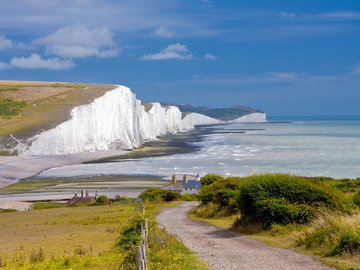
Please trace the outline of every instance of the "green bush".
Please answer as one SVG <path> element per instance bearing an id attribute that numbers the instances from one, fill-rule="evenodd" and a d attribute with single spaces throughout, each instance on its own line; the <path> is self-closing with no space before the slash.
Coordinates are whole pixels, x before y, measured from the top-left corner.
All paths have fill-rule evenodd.
<path id="1" fill-rule="evenodd" d="M 226 179 L 222 179 L 212 183 L 213 184 L 207 185 L 202 187 L 198 196 L 199 199 L 204 206 L 210 203 L 217 204 L 220 211 L 226 211 L 230 215 L 240 212 L 236 204 L 236 198 L 239 193 L 239 184 L 235 183 L 234 181 L 230 181 Z"/>
<path id="2" fill-rule="evenodd" d="M 132 217 L 126 225 L 122 228 L 120 236 L 117 240 L 116 245 L 121 251 L 126 251 L 126 255 L 122 263 L 122 269 L 135 269 L 136 253 L 135 247 L 140 246 L 141 242 L 141 224 L 142 218 L 139 214 Z"/>
<path id="3" fill-rule="evenodd" d="M 99 205 L 108 205 L 109 203 L 109 198 L 105 195 L 101 195 L 96 199 L 96 203 Z"/>
<path id="4" fill-rule="evenodd" d="M 355 205 L 358 205 L 356 206 L 360 207 L 360 191 L 358 191 L 355 195 L 353 200 Z"/>
<path id="5" fill-rule="evenodd" d="M 211 185 L 211 184 L 220 180 L 221 180 L 225 179 L 220 175 L 216 174 L 208 174 L 206 175 L 201 178 L 201 182 L 202 186 Z"/>
<path id="6" fill-rule="evenodd" d="M 348 253 L 352 254 L 360 252 L 360 234 L 353 231 L 348 231 L 341 235 L 340 239 L 333 252 L 334 255 L 339 255 L 343 253 Z"/>
<path id="7" fill-rule="evenodd" d="M 184 201 L 198 201 L 198 196 L 195 194 L 184 194 L 182 195 L 181 196 L 181 200 Z"/>
<path id="8" fill-rule="evenodd" d="M 117 246 L 124 250 L 126 250 L 134 247 L 135 246 L 139 246 L 141 242 L 141 224 L 142 219 L 140 215 L 135 215 L 129 220 L 128 224 L 123 227 L 121 231 L 120 237 L 117 240 Z"/>
<path id="9" fill-rule="evenodd" d="M 228 213 L 217 204 L 211 203 L 207 203 L 209 204 L 203 205 L 203 204 L 196 207 L 191 210 L 191 213 L 198 217 L 209 218 L 219 217 L 223 217 L 228 216 Z"/>
<path id="10" fill-rule="evenodd" d="M 145 201 L 154 202 L 152 201 L 163 202 L 167 202 L 174 201 L 180 199 L 181 195 L 178 193 L 167 190 L 164 190 L 156 188 L 157 189 L 149 189 L 140 194 L 139 197 Z"/>
<path id="11" fill-rule="evenodd" d="M 0 97 L 0 117 L 10 117 L 18 115 L 23 108 L 27 104 L 23 101 L 18 101 L 10 99 L 5 99 Z"/>
<path id="12" fill-rule="evenodd" d="M 241 212 L 242 217 L 238 224 L 249 224 L 253 223 L 261 225 L 264 228 L 270 228 L 273 223 L 287 224 L 290 223 L 299 223 L 301 224 L 309 222 L 314 216 L 314 207 L 322 206 L 331 207 L 335 207 L 334 201 L 331 195 L 324 190 L 319 186 L 299 177 L 279 174 L 266 174 L 249 177 L 249 181 L 240 188 L 240 193 L 237 199 L 237 204 Z"/>

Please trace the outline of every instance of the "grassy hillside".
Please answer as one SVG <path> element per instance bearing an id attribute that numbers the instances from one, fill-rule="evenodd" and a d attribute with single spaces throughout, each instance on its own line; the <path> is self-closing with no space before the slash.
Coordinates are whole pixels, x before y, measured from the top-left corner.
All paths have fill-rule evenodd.
<path id="1" fill-rule="evenodd" d="M 34 82 L 8 81 L 0 81 L 0 144 L 5 145 L 13 141 L 9 139 L 10 133 L 19 138 L 28 138 L 43 130 L 52 128 L 69 118 L 71 109 L 82 104 L 86 104 L 115 87 L 111 85 L 92 85 L 68 83 Z"/>
<path id="2" fill-rule="evenodd" d="M 135 205 L 124 205 L 71 207 L 37 210 L 28 212 L 0 213 L 0 225 L 1 229 L 0 240 L 0 269 L 92 269 L 134 269 L 132 258 L 133 254 L 132 248 L 123 249 L 118 246 L 119 239 L 127 237 L 123 235 L 124 229 L 137 214 L 135 210 Z M 178 270 L 182 269 L 205 270 L 206 266 L 201 262 L 180 242 L 176 238 L 157 228 L 154 218 L 159 206 L 147 204 L 146 211 L 150 224 L 149 245 L 149 258 L 150 262 L 149 269 L 159 270 L 171 269 Z"/>

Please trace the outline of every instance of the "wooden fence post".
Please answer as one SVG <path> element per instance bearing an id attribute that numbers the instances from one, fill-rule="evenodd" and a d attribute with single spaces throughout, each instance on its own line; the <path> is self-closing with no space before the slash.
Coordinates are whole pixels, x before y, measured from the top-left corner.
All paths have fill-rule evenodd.
<path id="1" fill-rule="evenodd" d="M 136 247 L 136 270 L 143 270 L 142 263 L 143 259 L 142 261 L 142 251 L 141 247 Z"/>

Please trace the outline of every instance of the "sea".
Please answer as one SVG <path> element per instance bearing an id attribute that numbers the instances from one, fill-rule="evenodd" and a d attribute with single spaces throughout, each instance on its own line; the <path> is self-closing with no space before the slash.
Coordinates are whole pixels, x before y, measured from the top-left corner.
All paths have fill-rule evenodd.
<path id="1" fill-rule="evenodd" d="M 173 174 L 198 174 L 215 173 L 227 176 L 245 176 L 262 173 L 287 173 L 304 176 L 321 176 L 337 178 L 360 178 L 360 116 L 325 116 L 323 117 L 270 117 L 268 123 L 250 124 L 230 124 L 200 127 L 205 130 L 196 146 L 200 146 L 200 150 L 192 153 L 167 156 L 146 158 L 107 163 L 73 165 L 50 169 L 41 173 L 39 177 L 68 177 L 100 175 L 133 174 L 155 175 L 167 177 Z"/>

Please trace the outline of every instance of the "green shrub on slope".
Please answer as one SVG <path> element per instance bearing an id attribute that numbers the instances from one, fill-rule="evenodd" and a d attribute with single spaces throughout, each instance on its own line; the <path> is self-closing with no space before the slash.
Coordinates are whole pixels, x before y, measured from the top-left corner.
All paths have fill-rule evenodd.
<path id="1" fill-rule="evenodd" d="M 249 177 L 249 181 L 240 188 L 240 193 L 237 199 L 237 204 L 241 213 L 241 218 L 240 223 L 245 224 L 255 223 L 260 225 L 264 228 L 270 228 L 273 223 L 287 224 L 292 222 L 302 224 L 310 221 L 314 214 L 314 208 L 320 206 L 335 207 L 335 202 L 331 195 L 321 187 L 298 177 L 278 174 L 266 174 Z"/>
<path id="2" fill-rule="evenodd" d="M 163 202 L 167 202 L 174 201 L 180 198 L 182 196 L 178 193 L 167 190 L 164 190 L 156 188 L 154 189 L 149 189 L 140 194 L 139 197 L 145 201 L 154 202 L 152 201 Z"/>
<path id="3" fill-rule="evenodd" d="M 9 118 L 7 117 L 17 116 L 26 104 L 24 101 L 16 101 L 11 99 L 3 98 L 0 97 L 0 117 L 4 117 Z"/>

